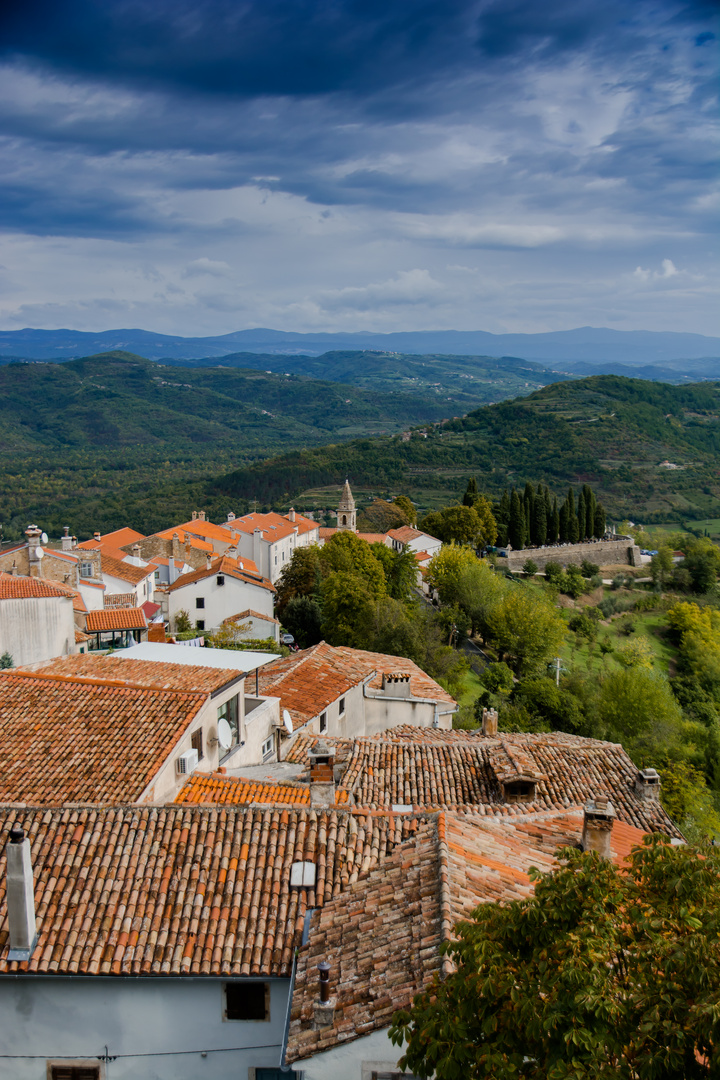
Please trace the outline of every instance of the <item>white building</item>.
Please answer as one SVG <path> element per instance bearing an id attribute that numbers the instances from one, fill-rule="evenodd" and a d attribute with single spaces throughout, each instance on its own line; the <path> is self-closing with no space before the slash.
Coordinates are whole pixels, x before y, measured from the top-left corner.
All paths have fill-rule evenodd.
<path id="1" fill-rule="evenodd" d="M 238 517 L 231 513 L 221 528 L 232 531 L 239 555 L 253 560 L 261 573 L 274 584 L 291 558 L 295 548 L 312 545 L 319 542 L 319 528 L 317 523 L 291 510 L 286 517 L 272 512 L 263 514 L 253 513 Z"/>
<path id="2" fill-rule="evenodd" d="M 174 627 L 176 617 L 180 611 L 185 611 L 199 632 L 218 630 L 223 622 L 242 613 L 251 613 L 253 636 L 279 639 L 279 625 L 273 614 L 275 589 L 269 580 L 258 572 L 254 563 L 250 559 L 223 557 L 212 559 L 208 556 L 206 568 L 181 575 L 165 589 L 159 587 L 156 598 L 162 605 L 164 618 Z"/>
<path id="3" fill-rule="evenodd" d="M 0 572 L 0 655 L 9 654 L 15 667 L 76 653 L 76 633 L 72 590 L 54 582 Z"/>

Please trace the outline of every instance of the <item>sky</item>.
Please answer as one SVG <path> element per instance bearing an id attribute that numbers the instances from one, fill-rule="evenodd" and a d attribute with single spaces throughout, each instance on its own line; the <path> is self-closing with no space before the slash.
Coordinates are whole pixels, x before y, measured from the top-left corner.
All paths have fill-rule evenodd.
<path id="1" fill-rule="evenodd" d="M 171 334 L 208 335 L 261 326 L 300 331 L 451 329 L 531 333 L 586 325 L 720 334 L 718 283 L 718 4 L 669 0 L 381 0 L 30 0 L 0 8 L 0 327 L 94 330 L 131 326 Z"/>

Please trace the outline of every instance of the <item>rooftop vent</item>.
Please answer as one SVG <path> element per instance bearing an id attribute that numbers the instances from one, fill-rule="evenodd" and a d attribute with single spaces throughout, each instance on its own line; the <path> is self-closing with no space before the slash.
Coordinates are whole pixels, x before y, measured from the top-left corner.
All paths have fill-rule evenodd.
<path id="1" fill-rule="evenodd" d="M 497 736 L 498 728 L 498 714 L 497 710 L 483 708 L 482 715 L 482 733 L 484 736 L 493 737 Z"/>
<path id="2" fill-rule="evenodd" d="M 635 781 L 635 793 L 637 797 L 645 801 L 659 802 L 661 782 L 660 776 L 654 768 L 646 768 L 638 772 Z"/>
<path id="3" fill-rule="evenodd" d="M 316 866 L 314 862 L 306 861 L 294 862 L 291 867 L 290 884 L 291 888 L 314 888 L 316 880 Z"/>
<path id="4" fill-rule="evenodd" d="M 6 851 L 7 861 L 7 902 L 10 949 L 8 955 L 8 960 L 27 961 L 33 953 L 37 939 L 36 928 L 33 873 L 31 859 L 30 843 L 21 827 L 14 825 L 11 829 Z"/>

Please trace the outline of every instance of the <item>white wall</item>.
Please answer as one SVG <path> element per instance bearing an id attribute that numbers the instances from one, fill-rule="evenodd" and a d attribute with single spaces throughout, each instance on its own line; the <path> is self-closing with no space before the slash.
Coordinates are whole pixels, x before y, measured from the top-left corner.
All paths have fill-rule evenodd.
<path id="1" fill-rule="evenodd" d="M 371 735 L 405 724 L 422 727 L 432 727 L 436 713 L 435 703 L 411 698 L 397 698 L 385 695 L 379 690 L 366 690 L 365 705 L 365 735 Z M 452 726 L 452 714 L 449 703 L 439 702 L 437 707 L 438 727 L 449 730 Z"/>
<path id="2" fill-rule="evenodd" d="M 75 652 L 75 629 L 73 607 L 71 597 L 54 597 L 9 599 L 0 601 L 0 653 L 10 652 L 15 666 L 32 663 L 70 654 Z"/>
<path id="3" fill-rule="evenodd" d="M 371 1080 L 373 1071 L 384 1072 L 399 1071 L 397 1063 L 403 1052 L 403 1047 L 394 1046 L 388 1036 L 388 1027 L 373 1032 L 361 1038 L 339 1044 L 332 1049 L 292 1064 L 291 1068 L 302 1072 L 303 1080 Z"/>
<path id="4" fill-rule="evenodd" d="M 31 1059 L 2 1062 L 2 1075 L 10 1080 L 46 1080 L 46 1062 L 56 1057 L 96 1058 L 107 1050 L 117 1059 L 109 1062 L 104 1080 L 247 1080 L 249 1067 L 278 1066 L 286 1016 L 289 979 L 271 979 L 270 1021 L 261 1022 L 223 1021 L 222 981 L 215 978 L 130 978 L 21 976 L 0 978 L 0 1054 L 34 1055 Z M 160 1056 L 122 1056 L 143 1054 Z M 234 1049 L 243 1046 L 257 1049 Z"/>
<path id="5" fill-rule="evenodd" d="M 264 615 L 273 616 L 274 594 L 267 588 L 250 584 L 228 575 L 224 575 L 225 585 L 217 586 L 217 575 L 213 573 L 198 581 L 191 582 L 171 590 L 168 594 L 168 613 L 173 629 L 175 615 L 182 609 L 186 610 L 193 624 L 198 620 L 204 620 L 206 632 L 217 629 L 225 619 L 236 615 L 243 610 L 252 609 Z M 199 596 L 205 599 L 204 609 L 196 608 L 196 600 Z"/>
<path id="6" fill-rule="evenodd" d="M 140 606 L 148 600 L 153 601 L 154 585 L 154 571 L 152 567 L 148 567 L 149 573 L 147 577 L 136 585 L 122 579 L 114 578 L 108 573 L 103 574 L 103 581 L 106 586 L 105 593 L 109 595 L 134 593 L 136 600 L 135 606 Z"/>

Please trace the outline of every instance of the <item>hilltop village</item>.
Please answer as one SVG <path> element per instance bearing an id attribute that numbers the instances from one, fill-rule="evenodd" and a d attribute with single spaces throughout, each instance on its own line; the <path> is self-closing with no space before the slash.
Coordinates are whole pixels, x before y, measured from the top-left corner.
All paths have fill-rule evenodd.
<path id="1" fill-rule="evenodd" d="M 568 589 L 593 554 L 604 563 L 637 568 L 644 562 L 634 536 L 609 533 L 589 496 L 583 499 L 580 533 L 565 541 L 534 525 L 522 536 L 518 495 L 509 503 L 509 535 L 534 547 L 496 547 L 497 529 L 481 551 L 451 535 L 469 516 L 436 514 L 436 537 L 427 523 L 401 525 L 382 533 L 358 532 L 356 504 L 346 481 L 332 529 L 298 513 L 252 513 L 213 524 L 202 511 L 149 537 L 127 527 L 80 542 L 69 531 L 53 542 L 33 523 L 20 543 L 0 549 L 0 707 L 3 877 L 0 883 L 0 1008 L 14 1023 L 3 1028 L 1 1049 L 18 1080 L 44 1075 L 61 1080 L 222 1077 L 384 1080 L 406 1076 L 392 1019 L 451 970 L 445 949 L 474 908 L 533 897 L 535 868 L 548 873 L 560 866 L 558 848 L 573 848 L 623 867 L 643 838 L 658 833 L 672 849 L 686 843 L 682 825 L 663 806 L 661 775 L 650 761 L 639 766 L 620 742 L 538 725 L 499 727 L 498 705 L 554 649 L 554 625 L 547 624 L 542 645 L 511 644 L 485 657 L 485 691 L 475 704 L 476 725 L 465 725 L 458 706 L 457 639 L 483 640 L 481 611 L 462 628 L 463 608 L 447 593 L 450 572 L 500 578 L 493 562 L 529 578 L 558 564 Z M 390 638 L 357 636 L 369 591 L 388 619 L 404 590 L 434 620 L 450 611 L 449 644 L 441 640 L 427 661 L 368 646 Z M 487 525 L 482 498 L 470 484 L 463 510 Z M 323 567 L 323 618 L 312 633 L 318 566 Z M 531 521 L 546 521 L 543 492 Z M 333 642 L 318 636 L 333 625 Z"/>

